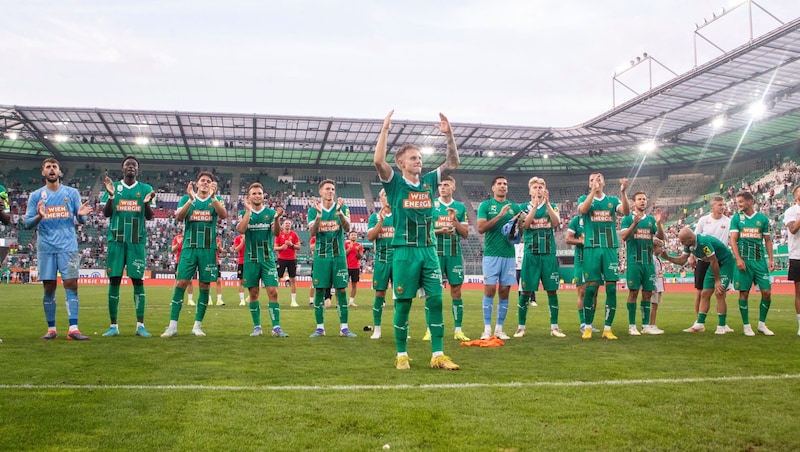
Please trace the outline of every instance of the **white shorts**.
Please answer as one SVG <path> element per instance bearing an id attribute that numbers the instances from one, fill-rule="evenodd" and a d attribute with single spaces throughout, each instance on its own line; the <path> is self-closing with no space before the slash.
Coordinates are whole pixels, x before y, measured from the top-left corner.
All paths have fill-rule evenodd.
<path id="1" fill-rule="evenodd" d="M 661 301 L 663 292 L 660 292 L 656 291 L 658 292 L 653 292 L 651 296 L 651 300 L 650 300 L 652 304 L 659 304 Z"/>

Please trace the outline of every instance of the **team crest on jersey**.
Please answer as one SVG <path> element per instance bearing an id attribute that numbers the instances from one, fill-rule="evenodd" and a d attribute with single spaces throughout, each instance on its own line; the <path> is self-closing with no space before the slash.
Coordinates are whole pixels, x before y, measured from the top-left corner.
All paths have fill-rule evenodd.
<path id="1" fill-rule="evenodd" d="M 434 200 L 434 205 L 436 209 L 439 209 L 440 207 L 440 201 L 436 200 L 435 202 Z"/>
<path id="2" fill-rule="evenodd" d="M 118 185 L 117 188 L 117 192 L 120 192 L 121 193 L 123 189 L 122 185 Z"/>
<path id="3" fill-rule="evenodd" d="M 319 284 L 319 280 L 318 279 L 314 279 L 314 281 L 313 282 L 315 287 Z"/>
<path id="4" fill-rule="evenodd" d="M 423 187 L 426 191 L 430 189 L 430 185 L 426 183 L 422 185 L 424 186 Z"/>
<path id="5" fill-rule="evenodd" d="M 759 220 L 758 222 L 757 220 L 756 225 L 760 227 L 761 226 L 761 222 Z"/>
<path id="6" fill-rule="evenodd" d="M 244 278 L 242 280 L 242 285 L 243 287 L 247 287 L 247 280 L 248 279 Z"/>
<path id="7" fill-rule="evenodd" d="M 135 198 L 139 198 L 141 197 L 141 193 L 137 192 L 135 196 L 137 197 Z"/>
<path id="8" fill-rule="evenodd" d="M 42 190 L 41 193 L 41 198 L 42 200 L 46 200 L 47 199 L 47 195 L 46 191 Z"/>
<path id="9" fill-rule="evenodd" d="M 613 207 L 612 203 L 609 202 L 607 206 L 609 209 L 613 208 Z"/>
<path id="10" fill-rule="evenodd" d="M 404 289 L 402 285 L 400 285 L 395 288 L 395 290 L 396 294 L 401 295 L 404 293 Z"/>

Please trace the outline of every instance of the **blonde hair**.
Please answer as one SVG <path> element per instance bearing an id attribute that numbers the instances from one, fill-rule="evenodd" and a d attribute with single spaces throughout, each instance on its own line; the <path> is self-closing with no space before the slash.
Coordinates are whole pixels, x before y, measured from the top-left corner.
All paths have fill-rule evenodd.
<path id="1" fill-rule="evenodd" d="M 537 177 L 533 176 L 530 180 L 529 179 L 528 186 L 530 189 L 533 184 L 537 183 L 541 184 L 545 189 L 546 187 L 546 183 L 544 179 Z"/>

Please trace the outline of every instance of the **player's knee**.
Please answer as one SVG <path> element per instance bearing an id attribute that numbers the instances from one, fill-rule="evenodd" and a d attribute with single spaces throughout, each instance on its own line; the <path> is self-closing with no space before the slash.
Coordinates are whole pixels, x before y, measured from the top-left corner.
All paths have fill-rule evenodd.
<path id="1" fill-rule="evenodd" d="M 114 286 L 118 286 L 121 285 L 121 281 L 122 277 L 120 276 L 116 276 L 114 277 L 110 277 L 109 280 L 110 285 Z M 140 280 L 139 280 L 140 282 L 142 281 Z"/>
<path id="2" fill-rule="evenodd" d="M 132 285 L 136 287 L 140 287 L 144 285 L 143 283 L 143 279 L 139 279 L 131 278 Z"/>
<path id="3" fill-rule="evenodd" d="M 428 309 L 437 309 L 441 310 L 443 304 L 442 297 L 441 295 L 435 295 L 427 298 L 425 304 Z"/>

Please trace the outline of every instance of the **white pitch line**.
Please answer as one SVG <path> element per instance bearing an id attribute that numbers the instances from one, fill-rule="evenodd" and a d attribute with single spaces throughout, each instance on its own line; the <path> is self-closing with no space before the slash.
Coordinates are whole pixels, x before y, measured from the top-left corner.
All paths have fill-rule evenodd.
<path id="1" fill-rule="evenodd" d="M 243 386 L 176 385 L 120 385 L 34 384 L 0 384 L 0 390 L 45 390 L 49 389 L 104 390 L 157 390 L 174 391 L 191 390 L 268 392 L 273 391 L 336 391 L 419 389 L 425 390 L 438 389 L 503 388 L 548 387 L 616 386 L 638 385 L 645 384 L 673 384 L 780 380 L 800 379 L 800 374 L 784 374 L 782 375 L 766 375 L 744 376 L 649 379 L 582 381 L 563 381 L 488 383 L 466 383 L 410 385 L 406 384 L 396 385 L 291 385 Z"/>

